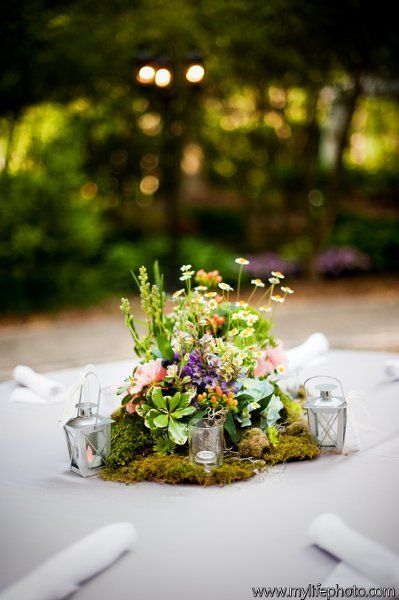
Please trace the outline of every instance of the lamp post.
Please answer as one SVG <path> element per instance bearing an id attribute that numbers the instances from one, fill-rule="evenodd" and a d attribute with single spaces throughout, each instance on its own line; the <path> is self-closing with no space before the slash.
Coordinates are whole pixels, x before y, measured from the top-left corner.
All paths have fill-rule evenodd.
<path id="1" fill-rule="evenodd" d="M 138 85 L 153 101 L 159 105 L 163 120 L 164 133 L 163 138 L 163 145 L 160 150 L 159 165 L 161 172 L 159 190 L 164 194 L 166 202 L 167 228 L 170 244 L 168 262 L 170 281 L 175 283 L 177 275 L 179 258 L 180 206 L 181 163 L 184 146 L 187 137 L 188 127 L 193 117 L 196 102 L 194 93 L 201 88 L 205 75 L 205 69 L 202 57 L 198 52 L 189 52 L 183 62 L 178 60 L 171 61 L 167 56 L 156 57 L 143 50 L 137 57 L 135 76 Z"/>

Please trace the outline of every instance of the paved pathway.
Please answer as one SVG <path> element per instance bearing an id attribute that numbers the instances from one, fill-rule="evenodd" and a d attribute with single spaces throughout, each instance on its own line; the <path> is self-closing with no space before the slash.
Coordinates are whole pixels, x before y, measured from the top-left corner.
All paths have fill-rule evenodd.
<path id="1" fill-rule="evenodd" d="M 284 340 L 286 347 L 298 344 L 314 331 L 323 331 L 328 337 L 333 348 L 342 348 L 399 351 L 399 285 L 392 285 L 382 289 L 361 288 L 361 281 L 349 296 L 346 290 L 325 288 L 313 290 L 308 284 L 288 301 L 281 309 L 275 332 Z M 73 315 L 65 313 L 56 318 L 34 318 L 25 323 L 0 323 L 0 380 L 11 378 L 12 368 L 17 364 L 27 364 L 42 372 L 98 362 L 126 359 L 132 356 L 132 344 L 121 314 L 118 309 L 118 300 L 108 308 Z"/>

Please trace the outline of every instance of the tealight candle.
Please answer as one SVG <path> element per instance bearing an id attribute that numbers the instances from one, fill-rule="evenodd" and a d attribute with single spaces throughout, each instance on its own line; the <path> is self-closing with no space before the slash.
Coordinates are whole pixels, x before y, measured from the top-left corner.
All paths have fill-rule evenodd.
<path id="1" fill-rule="evenodd" d="M 195 459 L 196 462 L 200 464 L 208 465 L 210 464 L 214 464 L 216 460 L 216 456 L 215 452 L 211 451 L 204 450 L 202 451 L 197 452 Z"/>

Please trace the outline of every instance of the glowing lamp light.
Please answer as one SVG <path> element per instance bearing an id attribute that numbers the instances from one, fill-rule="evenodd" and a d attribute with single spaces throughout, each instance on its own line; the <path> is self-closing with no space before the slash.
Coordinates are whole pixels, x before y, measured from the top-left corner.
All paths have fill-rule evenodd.
<path id="1" fill-rule="evenodd" d="M 193 64 L 188 67 L 185 76 L 188 82 L 195 84 L 196 84 L 200 83 L 203 79 L 205 74 L 205 70 L 203 66 L 200 64 Z"/>
<path id="2" fill-rule="evenodd" d="M 150 65 L 143 65 L 138 72 L 137 77 L 138 82 L 144 85 L 147 85 L 152 83 L 154 79 L 155 75 L 155 69 Z"/>
<path id="3" fill-rule="evenodd" d="M 166 87 L 170 84 L 172 77 L 172 75 L 170 70 L 166 68 L 161 68 L 156 71 L 155 78 L 155 84 L 159 87 L 164 88 L 162 87 Z"/>
<path id="4" fill-rule="evenodd" d="M 159 187 L 159 180 L 156 176 L 152 175 L 148 175 L 144 176 L 140 183 L 140 191 L 145 195 L 151 195 L 155 193 L 158 189 Z"/>

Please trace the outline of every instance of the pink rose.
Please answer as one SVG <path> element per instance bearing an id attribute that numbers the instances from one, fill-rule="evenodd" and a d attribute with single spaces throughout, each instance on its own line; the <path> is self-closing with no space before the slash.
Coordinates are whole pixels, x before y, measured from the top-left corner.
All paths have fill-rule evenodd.
<path id="1" fill-rule="evenodd" d="M 166 369 L 162 365 L 162 359 L 158 358 L 158 359 L 147 362 L 149 363 L 139 364 L 135 371 L 132 382 L 132 386 L 128 388 L 128 392 L 133 396 L 140 393 L 143 388 L 164 379 L 167 373 Z M 134 410 L 130 411 L 127 412 L 134 412 Z"/>
<path id="2" fill-rule="evenodd" d="M 287 363 L 287 358 L 283 350 L 282 342 L 278 339 L 278 345 L 275 347 L 268 346 L 259 360 L 254 370 L 254 376 L 258 377 L 267 375 L 275 370 L 279 366 L 281 365 L 285 367 Z"/>

